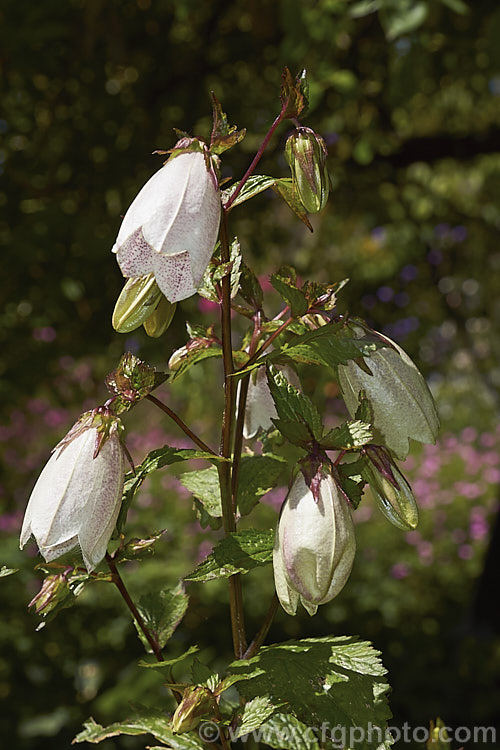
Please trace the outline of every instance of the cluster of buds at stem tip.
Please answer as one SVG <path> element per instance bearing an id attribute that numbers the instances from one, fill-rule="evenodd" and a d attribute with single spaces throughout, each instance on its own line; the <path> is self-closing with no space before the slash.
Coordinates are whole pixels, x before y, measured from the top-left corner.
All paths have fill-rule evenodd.
<path id="1" fill-rule="evenodd" d="M 362 451 L 365 461 L 363 473 L 368 482 L 378 506 L 385 517 L 394 525 L 403 530 L 414 530 L 418 524 L 418 508 L 411 487 L 397 467 L 387 450 L 381 446 L 364 446 Z"/>
<path id="2" fill-rule="evenodd" d="M 109 540 L 114 530 L 122 500 L 125 465 L 125 453 L 120 438 L 121 422 L 103 406 L 82 415 L 66 436 L 56 447 L 37 481 L 29 500 L 22 527 L 20 542 L 21 549 L 33 534 L 44 560 L 49 562 L 80 546 L 85 566 L 90 573 L 104 557 Z"/>
<path id="3" fill-rule="evenodd" d="M 339 594 L 349 577 L 354 560 L 356 545 L 352 518 L 347 499 L 336 479 L 321 465 L 314 477 L 306 479 L 302 472 L 298 473 L 289 491 L 282 508 L 276 531 L 273 559 L 276 592 L 282 606 L 289 615 L 296 614 L 299 598 L 308 613 L 314 615 L 318 605 L 326 603 Z"/>
<path id="4" fill-rule="evenodd" d="M 116 254 L 121 271 L 126 278 L 148 277 L 152 274 L 159 289 L 170 303 L 177 302 L 195 294 L 213 253 L 217 238 L 221 212 L 221 202 L 216 171 L 217 163 L 197 139 L 183 139 L 174 148 L 174 152 L 166 163 L 144 186 L 134 200 L 125 215 L 113 250 Z"/>
<path id="5" fill-rule="evenodd" d="M 374 443 L 387 446 L 398 459 L 404 460 L 409 452 L 409 438 L 425 443 L 435 443 L 439 427 L 439 422 L 433 397 L 422 375 L 405 351 L 390 339 L 371 329 L 360 321 L 346 323 L 346 328 L 357 338 L 383 345 L 365 359 L 361 368 L 353 359 L 345 365 L 339 365 L 338 370 L 340 389 L 349 412 L 354 418 L 363 394 L 373 411 Z"/>
<path id="6" fill-rule="evenodd" d="M 326 165 L 327 150 L 323 138 L 309 128 L 300 126 L 288 139 L 285 146 L 285 156 L 291 170 L 293 183 L 299 198 L 306 211 L 310 213 L 318 213 L 325 207 L 329 194 L 330 181 Z"/>

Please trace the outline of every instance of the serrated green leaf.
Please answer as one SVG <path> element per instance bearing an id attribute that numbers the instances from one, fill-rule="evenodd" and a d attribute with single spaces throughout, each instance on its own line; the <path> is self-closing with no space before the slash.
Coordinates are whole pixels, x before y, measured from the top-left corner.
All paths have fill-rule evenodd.
<path id="1" fill-rule="evenodd" d="M 14 574 L 18 572 L 19 569 L 14 569 L 6 567 L 8 566 L 3 566 L 0 570 L 0 577 L 6 577 Z"/>
<path id="2" fill-rule="evenodd" d="M 389 687 L 384 676 L 386 672 L 379 659 L 379 654 L 369 643 L 361 641 L 354 637 L 340 636 L 287 642 L 262 648 L 257 656 L 251 659 L 233 662 L 229 668 L 230 673 L 245 674 L 250 678 L 237 684 L 238 691 L 246 700 L 262 696 L 277 704 L 281 702 L 286 703 L 280 713 L 290 713 L 306 725 L 319 727 L 325 722 L 331 727 L 359 727 L 365 730 L 365 739 L 352 745 L 357 750 L 374 750 L 380 744 L 372 737 L 378 733 L 368 731 L 369 727 L 381 727 L 383 733 L 391 714 L 387 702 L 386 693 Z"/>
<path id="3" fill-rule="evenodd" d="M 271 366 L 268 369 L 268 382 L 279 419 L 275 423 L 278 428 L 281 420 L 286 423 L 294 422 L 307 427 L 310 434 L 310 440 L 320 440 L 323 432 L 321 417 L 317 409 L 310 399 L 288 382 L 282 372 Z"/>
<path id="4" fill-rule="evenodd" d="M 231 740 L 235 740 L 253 732 L 257 729 L 268 719 L 280 710 L 280 706 L 273 704 L 266 696 L 260 696 L 248 701 L 244 707 L 240 718 L 240 722 L 237 727 L 235 732 L 231 732 Z"/>
<path id="5" fill-rule="evenodd" d="M 238 507 L 241 514 L 245 515 L 249 513 L 262 496 L 274 487 L 283 469 L 284 458 L 272 455 L 251 456 L 245 455 L 241 458 L 238 488 Z M 210 519 L 218 519 L 222 517 L 222 510 L 218 472 L 214 466 L 204 470 L 184 473 L 180 479 L 182 485 L 194 495 L 210 518 L 204 518 L 204 525 L 210 523 Z"/>
<path id="6" fill-rule="evenodd" d="M 373 414 L 373 408 L 370 402 L 366 396 L 366 392 L 362 388 L 359 392 L 358 396 L 359 404 L 356 410 L 356 415 L 355 413 L 356 420 L 360 420 L 369 424 L 373 424 L 374 415 Z"/>
<path id="7" fill-rule="evenodd" d="M 239 475 L 237 500 L 238 508 L 242 516 L 248 514 L 260 499 L 264 495 L 275 487 L 284 467 L 285 461 L 282 457 L 270 454 L 251 456 L 243 455 L 241 459 Z"/>
<path id="8" fill-rule="evenodd" d="M 260 732 L 262 737 L 262 742 L 269 746 L 278 750 L 319 750 L 320 746 L 312 728 L 297 719 L 293 715 L 278 713 L 267 720 L 261 726 Z"/>
<path id="9" fill-rule="evenodd" d="M 121 735 L 136 735 L 151 734 L 155 739 L 165 743 L 173 750 L 206 750 L 206 746 L 195 731 L 181 734 L 175 734 L 170 727 L 170 722 L 166 714 L 158 713 L 159 714 L 138 715 L 122 722 L 116 722 L 106 727 L 99 725 L 91 717 L 84 725 L 85 729 L 77 735 L 73 741 L 75 743 L 87 742 L 96 744 L 108 738 Z"/>
<path id="10" fill-rule="evenodd" d="M 307 214 L 294 188 L 292 180 L 289 178 L 282 178 L 275 181 L 271 187 L 278 196 L 282 198 L 296 215 L 308 228 L 312 233 L 313 229 L 309 221 Z"/>
<path id="11" fill-rule="evenodd" d="M 134 496 L 148 475 L 152 472 L 172 464 L 191 459 L 205 459 L 211 461 L 224 459 L 215 455 L 197 450 L 176 448 L 167 446 L 150 452 L 139 466 L 136 467 L 135 472 L 126 473 L 124 486 L 122 504 L 117 521 L 116 528 L 119 535 L 126 521 L 127 513 Z"/>
<path id="12" fill-rule="evenodd" d="M 362 472 L 364 467 L 364 463 L 362 459 L 349 463 L 343 463 L 338 466 L 338 477 L 342 488 L 349 499 L 354 509 L 358 507 L 362 499 L 363 491 L 366 481 Z"/>
<path id="13" fill-rule="evenodd" d="M 222 511 L 218 470 L 213 466 L 208 469 L 184 473 L 180 478 L 181 484 L 193 494 L 197 498 L 208 515 L 213 518 L 222 518 Z"/>
<path id="14" fill-rule="evenodd" d="M 140 597 L 136 605 L 139 612 L 149 630 L 161 649 L 166 644 L 182 619 L 187 609 L 189 597 L 185 593 L 183 588 L 180 584 L 175 588 L 147 594 Z M 134 620 L 138 634 L 147 651 L 151 653 L 151 648 L 138 623 Z"/>
<path id="15" fill-rule="evenodd" d="M 199 647 L 195 645 L 191 645 L 189 649 L 179 656 L 169 659 L 165 659 L 159 663 L 158 661 L 152 662 L 147 662 L 143 660 L 139 661 L 138 666 L 148 668 L 157 669 L 161 669 L 170 668 L 176 664 L 181 662 L 190 656 L 199 651 Z"/>
<path id="16" fill-rule="evenodd" d="M 320 445 L 324 450 L 350 450 L 357 447 L 361 447 L 373 439 L 373 433 L 370 425 L 360 420 L 351 420 L 331 430 L 322 437 Z"/>
<path id="17" fill-rule="evenodd" d="M 170 374 L 169 382 L 173 382 L 178 379 L 183 375 L 194 365 L 208 358 L 218 357 L 222 357 L 222 348 L 217 344 L 212 342 L 210 345 L 197 347 L 186 350 L 185 355 L 183 356 L 177 369 Z"/>
<path id="18" fill-rule="evenodd" d="M 218 578 L 226 578 L 237 573 L 246 573 L 254 568 L 272 562 L 272 557 L 274 541 L 274 534 L 273 530 L 261 531 L 253 529 L 249 529 L 238 533 L 234 533 L 219 541 L 208 557 L 203 561 L 196 568 L 185 580 L 192 581 L 204 582 Z"/>
<path id="19" fill-rule="evenodd" d="M 297 288 L 297 282 L 295 269 L 284 265 L 279 271 L 271 276 L 271 283 L 276 290 L 290 307 L 291 311 L 293 317 L 299 317 L 307 312 L 309 305 L 305 295 L 303 291 Z"/>
<path id="20" fill-rule="evenodd" d="M 354 337 L 342 322 L 337 323 L 330 323 L 291 340 L 270 354 L 271 362 L 284 356 L 298 362 L 323 365 L 333 368 L 363 356 L 368 356 L 382 346 L 382 342 L 363 340 Z"/>
<path id="21" fill-rule="evenodd" d="M 311 442 L 311 433 L 306 424 L 305 424 L 290 420 L 273 419 L 272 421 L 279 432 L 285 439 L 294 444 L 300 446 L 305 446 Z"/>
<path id="22" fill-rule="evenodd" d="M 246 181 L 241 190 L 231 205 L 231 209 L 240 204 L 271 187 L 276 183 L 276 178 L 263 175 L 251 175 Z M 240 183 L 235 183 L 226 190 L 222 194 L 223 203 L 227 203 L 235 192 L 239 184 Z"/>
<path id="23" fill-rule="evenodd" d="M 243 299 L 251 305 L 254 310 L 258 310 L 262 309 L 263 297 L 263 293 L 262 288 L 256 276 L 249 266 L 248 267 L 243 261 L 241 264 L 240 285 L 239 292 Z"/>

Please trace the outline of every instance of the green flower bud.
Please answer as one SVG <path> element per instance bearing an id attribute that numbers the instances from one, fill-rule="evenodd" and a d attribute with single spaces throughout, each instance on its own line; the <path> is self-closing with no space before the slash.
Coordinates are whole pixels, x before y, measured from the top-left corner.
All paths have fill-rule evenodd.
<path id="1" fill-rule="evenodd" d="M 120 333 L 127 333 L 136 329 L 149 318 L 161 300 L 163 295 L 155 281 L 154 273 L 145 276 L 130 278 L 125 284 L 115 306 L 112 318 L 113 328 Z"/>
<path id="2" fill-rule="evenodd" d="M 364 474 L 370 486 L 377 504 L 384 516 L 394 525 L 403 530 L 414 530 L 418 524 L 418 508 L 410 486 L 391 458 L 389 454 L 384 448 L 371 446 L 367 446 L 363 451 L 366 459 Z"/>
<path id="3" fill-rule="evenodd" d="M 361 395 L 362 391 L 373 412 L 374 443 L 386 445 L 398 459 L 405 459 L 409 452 L 409 438 L 425 443 L 435 443 L 439 427 L 439 422 L 433 397 L 422 375 L 405 351 L 388 338 L 370 328 L 360 321 L 347 324 L 347 328 L 358 338 L 371 342 L 382 342 L 383 346 L 365 358 L 363 370 L 354 360 L 338 367 L 339 385 L 349 413 L 354 417 L 362 399 Z"/>
<path id="4" fill-rule="evenodd" d="M 184 691 L 183 696 L 172 718 L 172 730 L 176 733 L 183 733 L 193 730 L 200 722 L 203 717 L 212 712 L 216 703 L 215 699 L 211 691 L 205 687 L 190 685 Z"/>
<path id="5" fill-rule="evenodd" d="M 174 316 L 177 304 L 169 302 L 163 295 L 157 306 L 151 315 L 144 321 L 143 326 L 148 336 L 156 338 L 160 337 L 168 328 Z"/>
<path id="6" fill-rule="evenodd" d="M 306 210 L 310 213 L 319 213 L 326 204 L 329 193 L 329 177 L 326 166 L 327 149 L 324 140 L 312 130 L 301 126 L 288 139 L 285 146 L 285 156 L 290 167 L 294 186 L 297 191 L 300 200 Z"/>

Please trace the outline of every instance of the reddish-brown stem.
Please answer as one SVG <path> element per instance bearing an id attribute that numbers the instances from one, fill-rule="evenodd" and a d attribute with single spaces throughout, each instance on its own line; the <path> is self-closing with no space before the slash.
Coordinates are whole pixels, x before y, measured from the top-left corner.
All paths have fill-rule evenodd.
<path id="1" fill-rule="evenodd" d="M 278 608 L 279 602 L 277 595 L 274 594 L 267 614 L 263 624 L 243 655 L 243 659 L 249 659 L 254 656 L 262 645 L 266 637 Z"/>
<path id="2" fill-rule="evenodd" d="M 221 280 L 222 294 L 221 317 L 224 373 L 224 412 L 221 439 L 221 455 L 227 459 L 231 458 L 232 431 L 235 405 L 234 391 L 235 387 L 233 375 L 234 369 L 232 350 L 231 315 L 231 293 L 230 276 L 226 275 Z M 238 574 L 232 576 L 228 579 L 229 587 L 231 620 L 234 651 L 237 658 L 241 658 L 246 646 L 246 639 L 244 621 L 241 578 Z M 232 500 L 231 471 L 231 461 L 224 461 L 219 464 L 218 468 L 224 529 L 226 536 L 236 530 L 236 516 Z M 219 235 L 221 244 L 221 259 L 224 264 L 230 261 L 230 254 L 226 214 L 223 210 Z"/>
<path id="3" fill-rule="evenodd" d="M 150 393 L 145 397 L 157 406 L 168 415 L 197 446 L 203 451 L 211 454 L 215 456 L 219 455 L 208 446 L 194 433 L 190 429 L 177 414 L 164 403 Z"/>
<path id="4" fill-rule="evenodd" d="M 285 119 L 283 115 L 283 108 L 274 121 L 264 139 L 259 149 L 246 172 L 238 184 L 234 192 L 224 206 L 225 212 L 228 212 L 248 179 L 253 172 L 264 152 L 277 126 Z"/>
<path id="5" fill-rule="evenodd" d="M 105 558 L 110 570 L 113 582 L 117 587 L 126 604 L 150 646 L 156 658 L 160 662 L 165 661 L 157 641 L 149 630 L 131 598 L 112 557 L 107 552 Z"/>
<path id="6" fill-rule="evenodd" d="M 291 315 L 281 326 L 272 333 L 269 337 L 249 359 L 245 366 L 240 369 L 246 369 L 248 366 L 253 364 L 260 356 L 273 342 L 294 320 L 294 319 Z"/>

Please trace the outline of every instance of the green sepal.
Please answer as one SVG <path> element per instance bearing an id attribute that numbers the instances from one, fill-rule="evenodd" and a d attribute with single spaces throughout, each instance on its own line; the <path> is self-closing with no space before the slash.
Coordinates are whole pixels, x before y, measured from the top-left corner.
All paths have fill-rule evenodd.
<path id="1" fill-rule="evenodd" d="M 220 154 L 242 141 L 246 134 L 246 129 L 237 130 L 237 126 L 230 126 L 228 122 L 227 117 L 213 92 L 211 92 L 213 112 L 213 125 L 210 143 L 210 151 L 214 154 Z"/>
<path id="2" fill-rule="evenodd" d="M 306 110 L 309 104 L 308 97 L 308 86 L 305 69 L 303 70 L 294 78 L 289 69 L 285 66 L 282 76 L 282 80 L 280 96 L 282 107 L 282 117 L 293 118 L 298 118 L 302 112 Z"/>

